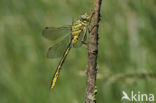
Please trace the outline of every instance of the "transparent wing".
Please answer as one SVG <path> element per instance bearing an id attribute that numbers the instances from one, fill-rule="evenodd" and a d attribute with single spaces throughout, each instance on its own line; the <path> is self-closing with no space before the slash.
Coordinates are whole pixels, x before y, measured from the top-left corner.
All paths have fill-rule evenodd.
<path id="1" fill-rule="evenodd" d="M 67 47 L 70 42 L 71 38 L 71 35 L 67 35 L 67 36 L 58 42 L 48 49 L 47 56 L 49 58 L 55 58 L 62 57 L 64 52 L 65 52 L 65 51 Z"/>
<path id="2" fill-rule="evenodd" d="M 60 39 L 60 38 L 70 34 L 71 32 L 71 26 L 69 25 L 67 26 L 63 26 L 58 28 L 52 27 L 45 27 L 45 28 L 42 33 L 42 34 L 46 39 L 54 41 Z"/>

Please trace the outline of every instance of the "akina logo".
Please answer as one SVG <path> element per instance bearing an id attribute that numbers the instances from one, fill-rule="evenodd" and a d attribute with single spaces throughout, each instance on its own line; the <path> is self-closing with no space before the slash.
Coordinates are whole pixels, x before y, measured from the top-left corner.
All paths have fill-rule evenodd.
<path id="1" fill-rule="evenodd" d="M 144 102 L 142 101 L 146 102 L 144 101 L 149 102 L 155 101 L 154 100 L 154 94 L 148 93 L 150 94 L 141 93 L 139 90 L 137 93 L 133 93 L 135 92 L 133 91 L 132 90 L 129 96 L 125 91 L 122 91 L 122 95 L 123 95 L 121 99 L 122 100 L 134 101 L 138 102 L 136 101 L 140 102 Z"/>

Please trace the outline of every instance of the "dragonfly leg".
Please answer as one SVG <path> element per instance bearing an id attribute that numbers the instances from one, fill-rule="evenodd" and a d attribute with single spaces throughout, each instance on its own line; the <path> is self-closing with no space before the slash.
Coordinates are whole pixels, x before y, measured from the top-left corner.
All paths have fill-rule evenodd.
<path id="1" fill-rule="evenodd" d="M 86 42 L 87 36 L 87 29 L 85 28 L 83 36 L 81 42 L 83 44 L 87 47 L 88 43 Z"/>
<path id="2" fill-rule="evenodd" d="M 85 27 L 84 31 L 83 36 L 81 41 L 83 42 L 86 41 L 87 37 L 87 29 Z"/>
<path id="3" fill-rule="evenodd" d="M 96 13 L 93 11 L 90 17 L 89 24 L 89 26 L 91 22 L 94 14 Z"/>
<path id="4" fill-rule="evenodd" d="M 93 11 L 90 17 L 89 24 L 90 25 L 92 21 L 93 17 L 95 13 L 94 11 Z M 89 28 L 88 26 L 88 32 L 90 33 L 95 26 L 97 26 L 98 25 L 94 25 L 94 26 L 91 27 L 93 28 Z"/>
<path id="5" fill-rule="evenodd" d="M 89 29 L 88 27 L 88 29 L 89 34 L 94 28 L 95 27 L 99 26 L 99 24 L 95 24 L 97 25 L 93 25 L 92 28 Z"/>

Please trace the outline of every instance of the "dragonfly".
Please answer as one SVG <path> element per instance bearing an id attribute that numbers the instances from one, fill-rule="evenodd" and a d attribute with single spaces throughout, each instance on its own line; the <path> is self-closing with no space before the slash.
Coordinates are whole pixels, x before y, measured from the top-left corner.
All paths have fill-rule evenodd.
<path id="1" fill-rule="evenodd" d="M 66 58 L 69 53 L 70 49 L 73 47 L 79 47 L 84 44 L 85 44 L 86 36 L 90 20 L 90 16 L 86 13 L 85 13 L 81 15 L 80 18 L 72 22 L 72 25 L 69 25 L 56 28 L 57 27 L 45 27 L 42 34 L 46 39 L 53 41 L 59 41 L 52 46 L 48 49 L 47 56 L 49 58 L 56 58 L 63 57 L 60 60 L 56 70 L 52 78 L 50 88 L 54 89 L 57 80 L 59 76 L 60 72 L 61 69 L 64 62 Z"/>

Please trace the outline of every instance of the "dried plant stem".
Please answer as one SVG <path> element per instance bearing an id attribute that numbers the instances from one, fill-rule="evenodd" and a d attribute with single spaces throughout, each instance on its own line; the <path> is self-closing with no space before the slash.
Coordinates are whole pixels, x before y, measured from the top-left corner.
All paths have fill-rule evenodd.
<path id="1" fill-rule="evenodd" d="M 85 103 L 96 103 L 96 99 L 94 95 L 95 88 L 96 84 L 96 80 L 97 68 L 97 62 L 98 46 L 98 31 L 100 19 L 100 9 L 102 0 L 96 0 L 94 8 L 93 21 L 92 25 L 91 29 L 92 28 L 89 34 L 88 47 L 88 65 L 87 80 L 86 94 Z M 93 97 L 93 98 L 91 97 L 92 95 Z"/>

